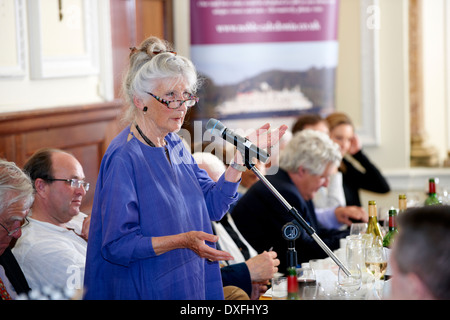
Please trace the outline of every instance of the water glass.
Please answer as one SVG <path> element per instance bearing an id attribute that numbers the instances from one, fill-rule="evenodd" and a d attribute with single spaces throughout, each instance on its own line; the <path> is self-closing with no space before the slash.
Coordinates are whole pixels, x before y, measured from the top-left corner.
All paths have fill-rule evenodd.
<path id="1" fill-rule="evenodd" d="M 356 264 L 360 266 L 364 266 L 365 260 L 365 253 L 364 251 L 365 247 L 365 243 L 362 238 L 361 236 L 351 235 L 352 236 L 347 236 L 346 255 L 346 260 L 347 264 L 351 265 Z"/>
<path id="2" fill-rule="evenodd" d="M 316 280 L 316 275 L 314 269 L 308 266 L 302 266 L 302 268 L 297 268 L 297 274 L 298 292 L 299 300 L 312 300 L 317 298 L 318 292 L 318 286 Z"/>
<path id="3" fill-rule="evenodd" d="M 344 295 L 349 296 L 354 296 L 360 289 L 362 285 L 362 274 L 360 266 L 357 264 L 349 264 L 347 267 L 350 272 L 350 275 L 347 275 L 342 268 L 339 268 L 338 273 L 338 283 L 339 289 Z"/>
<path id="4" fill-rule="evenodd" d="M 272 300 L 286 300 L 287 298 L 287 278 L 283 276 L 281 276 L 272 279 Z"/>

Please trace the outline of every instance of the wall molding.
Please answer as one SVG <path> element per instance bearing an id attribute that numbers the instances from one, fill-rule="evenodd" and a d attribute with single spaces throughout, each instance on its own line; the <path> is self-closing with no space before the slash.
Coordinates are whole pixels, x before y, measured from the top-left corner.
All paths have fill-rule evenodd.
<path id="1" fill-rule="evenodd" d="M 16 163 L 19 167 L 23 166 L 27 159 L 37 150 L 44 147 L 58 148 L 71 152 L 81 163 L 86 176 L 86 180 L 90 182 L 92 187 L 83 200 L 82 211 L 89 214 L 95 191 L 96 182 L 102 158 L 111 141 L 122 129 L 118 120 L 122 109 L 122 104 L 119 99 L 111 102 L 83 105 L 34 110 L 0 114 L 0 157 Z"/>
<path id="2" fill-rule="evenodd" d="M 392 191 L 403 191 L 407 190 L 416 191 L 423 191 L 428 189 L 428 179 L 433 177 L 440 179 L 438 184 L 441 188 L 445 188 L 450 191 L 450 173 L 448 169 L 444 168 L 427 168 L 423 167 L 424 168 L 397 169 L 393 170 L 394 169 L 384 170 L 383 173 L 391 187 Z"/>
<path id="3" fill-rule="evenodd" d="M 360 70 L 361 84 L 361 112 L 362 120 L 361 127 L 356 128 L 358 134 L 362 142 L 366 146 L 379 146 L 381 142 L 380 131 L 380 118 L 379 114 L 380 110 L 379 99 L 380 95 L 379 86 L 380 73 L 379 44 L 380 12 L 379 0 L 359 0 L 360 10 L 360 28 L 361 32 L 360 37 L 361 66 Z"/>
<path id="4" fill-rule="evenodd" d="M 94 122 L 103 121 L 115 120 L 119 113 L 123 103 L 117 98 L 116 100 L 109 102 L 71 106 L 65 106 L 27 111 L 0 113 L 0 136 L 21 133 L 38 130 L 44 130 L 48 129 Z"/>
<path id="5" fill-rule="evenodd" d="M 97 14 L 98 10 L 98 5 L 97 1 L 81 0 L 83 21 L 79 24 L 83 26 L 80 29 L 83 34 L 85 51 L 82 55 L 72 55 L 68 52 L 66 56 L 56 57 L 49 57 L 44 55 L 42 39 L 43 37 L 41 25 L 43 17 L 42 0 L 28 0 L 28 25 L 30 56 L 30 79 L 41 79 L 80 76 L 98 74 L 99 70 L 98 48 L 99 30 Z"/>
<path id="6" fill-rule="evenodd" d="M 14 8 L 15 30 L 15 43 L 11 44 L 7 43 L 2 43 L 2 47 L 7 48 L 9 44 L 15 46 L 17 63 L 14 65 L 0 66 L 0 78 L 21 77 L 25 76 L 26 63 L 25 44 L 26 32 L 25 15 L 26 17 L 25 11 L 24 0 L 15 0 L 11 3 Z"/>

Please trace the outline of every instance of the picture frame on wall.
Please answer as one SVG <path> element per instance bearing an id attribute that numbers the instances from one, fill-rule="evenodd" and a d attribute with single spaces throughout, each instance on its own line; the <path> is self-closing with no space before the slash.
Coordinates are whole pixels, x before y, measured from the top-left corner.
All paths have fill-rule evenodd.
<path id="1" fill-rule="evenodd" d="M 30 68 L 30 79 L 39 79 L 91 75 L 99 73 L 98 48 L 98 26 L 96 17 L 98 13 L 97 1 L 81 0 L 28 0 L 28 21 Z"/>
<path id="2" fill-rule="evenodd" d="M 0 78 L 21 77 L 25 76 L 26 61 L 25 54 L 25 15 L 24 0 L 0 0 L 0 39 L 2 39 L 2 46 L 9 49 L 0 51 Z"/>

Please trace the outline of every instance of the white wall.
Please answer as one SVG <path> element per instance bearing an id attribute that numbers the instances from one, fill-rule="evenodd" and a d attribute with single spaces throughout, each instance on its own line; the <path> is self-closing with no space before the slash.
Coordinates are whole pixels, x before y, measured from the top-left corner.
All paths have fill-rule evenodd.
<path id="1" fill-rule="evenodd" d="M 113 100 L 112 56 L 110 30 L 110 15 L 109 0 L 98 0 L 93 7 L 92 16 L 88 17 L 98 30 L 95 34 L 88 35 L 94 39 L 96 67 L 96 73 L 77 76 L 63 76 L 55 78 L 32 79 L 31 72 L 31 64 L 35 62 L 37 54 L 32 48 L 31 41 L 36 40 L 35 29 L 30 27 L 30 17 L 37 14 L 36 8 L 40 8 L 43 22 L 41 26 L 50 30 L 55 30 L 54 35 L 47 31 L 46 36 L 42 38 L 43 53 L 51 57 L 58 56 L 62 51 L 71 54 L 82 52 L 85 48 L 78 38 L 76 47 L 68 47 L 55 40 L 61 36 L 58 28 L 48 24 L 45 14 L 57 15 L 57 1 L 38 0 L 3 0 L 0 13 L 6 17 L 0 19 L 0 29 L 11 31 L 11 23 L 16 23 L 16 37 L 5 39 L 8 41 L 0 41 L 1 48 L 0 52 L 6 51 L 11 52 L 16 51 L 16 46 L 20 46 L 23 54 L 16 59 L 21 59 L 23 64 L 23 72 L 18 75 L 8 76 L 0 73 L 0 113 L 11 112 L 60 106 L 69 106 L 94 103 Z M 63 8 L 70 9 L 72 5 L 82 7 L 88 3 L 95 4 L 89 0 L 73 0 L 63 2 Z M 0 70 L 7 64 L 17 63 L 10 55 L 0 54 Z M 67 10 L 65 16 L 66 21 L 74 16 Z M 61 30 L 67 25 L 61 24 Z M 70 38 L 67 43 L 73 43 Z M 35 6 L 40 3 L 43 7 Z M 0 36 L 6 34 L 0 32 Z"/>
<path id="2" fill-rule="evenodd" d="M 440 177 L 439 190 L 448 189 L 450 185 L 450 168 L 411 168 L 409 164 L 410 146 L 409 74 L 408 7 L 408 0 L 378 0 L 380 16 L 379 43 L 379 98 L 380 144 L 376 146 L 364 146 L 365 151 L 387 177 L 393 190 L 390 194 L 384 196 L 367 192 L 362 192 L 363 205 L 369 199 L 377 199 L 381 206 L 387 207 L 398 204 L 398 194 L 404 192 L 422 201 L 428 186 L 427 182 L 429 177 Z M 423 1 L 423 48 L 424 120 L 425 130 L 429 138 L 427 142 L 438 149 L 441 163 L 447 157 L 448 135 L 447 119 L 446 56 L 445 46 L 447 42 L 445 31 L 445 2 L 441 0 L 435 1 Z M 350 23 L 355 17 L 356 7 L 364 1 L 341 0 L 340 33 L 340 54 L 337 90 L 337 108 L 348 113 L 357 120 L 360 115 L 358 101 L 351 93 L 352 87 L 358 88 L 357 78 L 359 57 L 355 52 L 355 44 L 349 46 L 347 37 L 357 38 L 361 31 Z M 350 71 L 350 77 L 346 76 Z"/>
<path id="3" fill-rule="evenodd" d="M 339 39 L 339 62 L 337 74 L 337 109 L 347 113 L 353 118 L 357 127 L 361 129 L 363 113 L 361 90 L 361 67 L 362 60 L 361 41 L 361 26 L 366 25 L 359 19 L 368 19 L 370 14 L 364 15 L 365 11 L 360 5 L 374 4 L 379 7 L 380 21 L 378 32 L 379 82 L 379 110 L 377 110 L 379 118 L 380 140 L 378 145 L 364 146 L 365 151 L 387 177 L 394 191 L 385 196 L 362 192 L 363 205 L 368 198 L 378 200 L 381 206 L 387 207 L 398 204 L 398 194 L 408 191 L 411 197 L 417 197 L 422 201 L 427 185 L 428 177 L 440 177 L 440 188 L 450 187 L 450 168 L 410 168 L 410 138 L 409 83 L 408 0 L 340 0 Z M 446 87 L 445 30 L 444 18 L 445 8 L 445 0 L 424 1 L 423 13 L 424 17 L 423 25 L 424 39 L 424 86 L 425 126 L 431 142 L 439 149 L 442 162 L 447 155 L 447 147 L 448 143 Z M 189 8 L 188 1 L 176 1 L 175 6 L 175 45 L 180 53 L 189 56 Z"/>
<path id="4" fill-rule="evenodd" d="M 447 148 L 448 144 L 447 137 L 447 123 L 445 115 L 447 114 L 446 95 L 446 52 L 445 15 L 446 13 L 444 0 L 434 0 L 423 2 L 423 31 L 425 36 L 423 40 L 423 49 L 424 99 L 424 103 L 426 111 L 424 115 L 425 128 L 429 139 L 429 143 L 436 147 L 439 151 L 440 160 L 447 158 Z"/>
<path id="5" fill-rule="evenodd" d="M 449 169 L 409 168 L 410 141 L 409 114 L 408 30 L 408 0 L 372 0 L 379 7 L 380 19 L 380 28 L 373 31 L 378 33 L 379 81 L 378 110 L 380 134 L 379 144 L 364 147 L 368 155 L 388 177 L 394 190 L 390 195 L 383 197 L 377 196 L 395 204 L 398 193 L 404 190 L 425 190 L 428 176 L 441 176 L 441 187 L 450 186 Z M 109 0 L 98 0 L 99 5 L 98 18 L 100 31 L 99 45 L 100 69 L 98 74 L 87 76 L 39 80 L 30 80 L 29 69 L 29 61 L 30 57 L 27 24 L 27 0 L 14 0 L 23 7 L 25 63 L 25 76 L 0 79 L 0 112 L 6 112 L 78 104 L 99 102 L 112 99 L 112 66 L 109 21 Z M 423 13 L 424 51 L 424 103 L 426 111 L 424 121 L 431 143 L 439 149 L 441 161 L 447 156 L 449 130 L 447 124 L 448 113 L 447 98 L 447 61 L 445 48 L 448 43 L 445 28 L 446 0 L 441 0 L 424 1 Z M 337 109 L 349 113 L 355 121 L 356 125 L 362 130 L 364 111 L 362 107 L 361 84 L 361 68 L 362 58 L 360 37 L 363 32 L 361 21 L 369 18 L 360 7 L 362 3 L 367 5 L 371 0 L 340 0 L 339 39 L 340 50 L 337 77 Z M 175 46 L 181 55 L 189 56 L 190 35 L 189 30 L 189 1 L 185 0 L 174 0 Z M 7 21 L 2 19 L 0 26 Z M 1 43 L 3 49 L 5 44 Z"/>

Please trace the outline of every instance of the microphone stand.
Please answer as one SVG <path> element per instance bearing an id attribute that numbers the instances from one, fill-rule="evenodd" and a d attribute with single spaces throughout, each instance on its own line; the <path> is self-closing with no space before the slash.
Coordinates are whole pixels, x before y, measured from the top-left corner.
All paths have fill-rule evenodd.
<path id="1" fill-rule="evenodd" d="M 291 206 L 266 178 L 255 166 L 255 165 L 249 162 L 247 157 L 245 157 L 245 164 L 248 169 L 253 171 L 256 175 L 261 181 L 272 193 L 283 205 L 302 227 L 316 242 L 328 255 L 344 272 L 347 276 L 351 276 L 350 272 L 347 268 L 322 240 L 320 238 L 315 231 L 303 218 L 294 207 Z"/>

